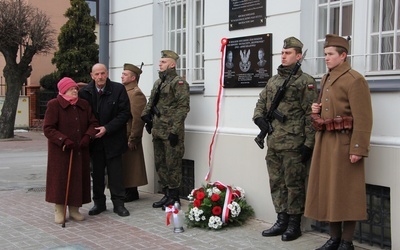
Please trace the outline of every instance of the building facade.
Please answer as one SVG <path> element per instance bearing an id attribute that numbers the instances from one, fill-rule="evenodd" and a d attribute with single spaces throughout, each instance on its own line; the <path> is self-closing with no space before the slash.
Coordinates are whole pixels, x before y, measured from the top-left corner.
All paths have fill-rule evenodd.
<path id="1" fill-rule="evenodd" d="M 109 54 L 110 79 L 119 81 L 124 63 L 144 64 L 139 85 L 146 95 L 150 94 L 153 82 L 157 79 L 158 62 L 161 49 L 175 50 L 181 57 L 177 70 L 191 85 L 191 110 L 186 121 L 185 159 L 194 161 L 195 188 L 205 183 L 205 178 L 211 166 L 211 180 L 239 186 L 246 190 L 248 202 L 254 207 L 257 218 L 273 223 L 276 215 L 271 200 L 265 160 L 266 150 L 261 150 L 253 141 L 259 131 L 252 121 L 253 111 L 261 88 L 221 88 L 221 61 L 224 57 L 221 48 L 222 38 L 231 39 L 272 33 L 272 74 L 276 74 L 276 70 L 280 63 L 280 55 L 284 39 L 292 35 L 303 41 L 307 56 L 303 63 L 302 70 L 314 76 L 318 82 L 326 71 L 324 60 L 323 47 L 325 34 L 332 33 L 351 38 L 351 47 L 349 57 L 352 67 L 365 76 L 371 88 L 374 117 L 370 156 L 366 160 L 366 181 L 373 188 L 383 188 L 386 200 L 370 195 L 369 204 L 378 198 L 383 204 L 381 210 L 389 211 L 390 218 L 380 226 L 390 223 L 388 235 L 393 249 L 400 248 L 400 239 L 395 237 L 400 231 L 400 198 L 399 176 L 400 132 L 397 128 L 400 84 L 400 37 L 399 0 L 303 0 L 281 1 L 276 0 L 254 1 L 243 1 L 265 6 L 265 25 L 232 29 L 231 24 L 235 1 L 209 0 L 139 0 L 135 1 L 110 1 Z M 153 162 L 152 138 L 145 133 L 144 140 L 149 185 L 141 188 L 145 191 L 157 192 L 158 188 Z M 210 151 L 213 134 L 217 129 L 217 133 Z"/>

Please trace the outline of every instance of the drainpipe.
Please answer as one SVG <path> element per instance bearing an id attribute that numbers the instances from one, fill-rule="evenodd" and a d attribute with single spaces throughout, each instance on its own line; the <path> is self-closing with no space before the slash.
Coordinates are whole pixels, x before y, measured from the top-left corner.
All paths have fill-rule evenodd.
<path id="1" fill-rule="evenodd" d="M 99 0 L 99 31 L 100 35 L 99 44 L 99 63 L 100 63 L 104 64 L 107 68 L 108 70 L 109 66 L 109 24 L 110 26 L 109 19 L 109 0 Z"/>

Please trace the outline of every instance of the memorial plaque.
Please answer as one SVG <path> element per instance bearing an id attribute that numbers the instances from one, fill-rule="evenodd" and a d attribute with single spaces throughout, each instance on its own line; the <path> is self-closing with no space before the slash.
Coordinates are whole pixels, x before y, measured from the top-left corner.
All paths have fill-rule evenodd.
<path id="1" fill-rule="evenodd" d="M 266 0 L 229 0 L 229 30 L 233 30 L 242 29 L 253 27 L 266 26 Z"/>
<path id="2" fill-rule="evenodd" d="M 268 34 L 228 39 L 228 43 L 225 50 L 224 81 L 224 88 L 250 87 L 264 87 L 271 76 L 272 66 L 272 34 Z"/>

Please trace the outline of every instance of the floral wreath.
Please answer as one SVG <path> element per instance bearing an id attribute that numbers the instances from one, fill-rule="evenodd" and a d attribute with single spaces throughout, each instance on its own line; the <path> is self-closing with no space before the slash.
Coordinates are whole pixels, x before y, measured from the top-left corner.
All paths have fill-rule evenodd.
<path id="1" fill-rule="evenodd" d="M 221 228 L 229 225 L 236 226 L 242 225 L 246 220 L 254 215 L 254 209 L 245 201 L 245 192 L 242 188 L 233 186 L 225 185 L 220 182 L 216 182 L 212 183 L 208 183 L 197 189 L 193 189 L 191 193 L 188 197 L 190 202 L 186 216 L 186 221 L 189 227 L 197 227 L 215 229 L 221 229 Z"/>

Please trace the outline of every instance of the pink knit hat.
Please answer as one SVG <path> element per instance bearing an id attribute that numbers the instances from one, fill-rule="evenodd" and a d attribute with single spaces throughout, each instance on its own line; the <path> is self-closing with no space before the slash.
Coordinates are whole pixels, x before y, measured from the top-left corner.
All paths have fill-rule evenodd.
<path id="1" fill-rule="evenodd" d="M 68 90 L 69 88 L 74 87 L 78 88 L 78 86 L 76 82 L 72 79 L 68 77 L 64 77 L 58 82 L 57 86 L 60 94 L 65 94 Z"/>

